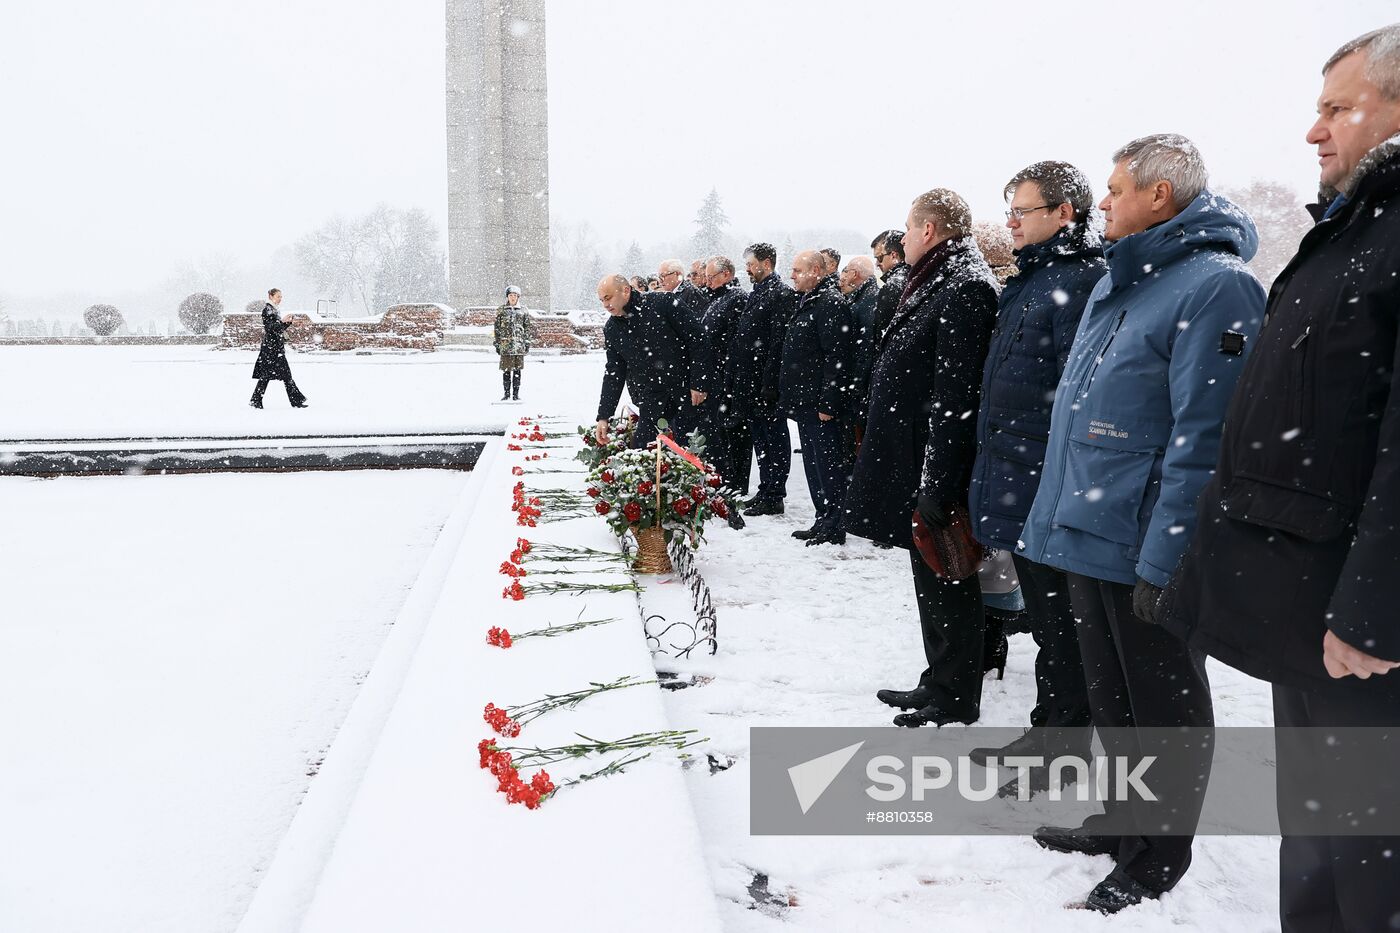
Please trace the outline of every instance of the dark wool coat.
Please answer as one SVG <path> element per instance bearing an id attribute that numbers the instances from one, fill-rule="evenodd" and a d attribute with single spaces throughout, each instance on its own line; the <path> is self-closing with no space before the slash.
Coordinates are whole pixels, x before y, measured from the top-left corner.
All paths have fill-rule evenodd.
<path id="1" fill-rule="evenodd" d="M 277 307 L 270 303 L 265 303 L 262 313 L 262 320 L 265 332 L 252 376 L 255 380 L 276 380 L 287 381 L 291 380 L 290 368 L 286 355 L 284 334 L 290 325 L 281 320 Z"/>
<path id="2" fill-rule="evenodd" d="M 1400 674 L 1332 682 L 1322 665 L 1322 641 L 1327 628 L 1353 647 L 1388 660 L 1400 660 L 1400 349 L 1400 139 L 1399 134 L 1374 149 L 1359 167 L 1351 196 L 1311 230 L 1271 288 L 1264 325 L 1228 408 L 1214 477 L 1199 498 L 1197 532 L 1162 604 L 1163 623 L 1215 657 L 1256 677 L 1312 690 L 1322 684 L 1400 699 Z"/>
<path id="3" fill-rule="evenodd" d="M 1027 246 L 1016 252 L 1018 272 L 1007 281 L 999 299 L 998 317 L 984 371 L 977 430 L 978 452 L 971 479 L 969 506 L 975 535 L 985 546 L 1013 551 L 1037 490 L 1045 456 L 1054 396 L 1090 292 L 1107 271 L 1100 242 L 1081 226 L 1072 232 L 1064 230 L 1044 242 Z"/>
<path id="4" fill-rule="evenodd" d="M 872 374 L 865 432 L 845 502 L 844 528 L 853 534 L 905 548 L 913 547 L 911 519 L 921 490 L 946 503 L 964 502 L 975 449 L 975 421 L 983 367 L 997 306 L 996 280 L 972 237 L 946 241 L 922 257 L 913 274 L 927 273 L 921 284 L 903 298 L 888 330 L 883 335 Z"/>
<path id="5" fill-rule="evenodd" d="M 834 416 L 842 415 L 850 409 L 853 373 L 852 356 L 853 328 L 849 303 L 836 286 L 834 276 L 828 276 L 813 290 L 801 295 L 795 313 L 787 324 L 783 347 L 779 382 L 781 410 L 793 418 L 817 411 Z"/>

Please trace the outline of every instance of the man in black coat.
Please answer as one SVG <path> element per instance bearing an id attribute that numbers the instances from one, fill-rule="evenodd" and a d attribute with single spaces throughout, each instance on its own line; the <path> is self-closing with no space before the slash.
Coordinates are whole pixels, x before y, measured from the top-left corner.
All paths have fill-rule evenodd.
<path id="1" fill-rule="evenodd" d="M 1364 745 L 1348 767 L 1346 727 L 1388 727 L 1391 748 L 1400 717 L 1400 466 L 1400 61 L 1400 26 L 1391 26 L 1347 43 L 1327 63 L 1317 119 L 1307 138 L 1319 151 L 1324 198 L 1314 211 L 1319 220 L 1273 284 L 1257 346 L 1244 367 L 1228 411 L 1214 477 L 1199 498 L 1197 532 L 1156 612 L 1158 620 L 1219 660 L 1273 684 L 1279 790 L 1281 923 L 1284 932 L 1394 929 L 1400 914 L 1400 835 L 1364 835 L 1367 819 L 1350 828 L 1347 813 L 1393 814 L 1400 795 L 1400 762 Z M 1298 831 L 1319 814 L 1344 836 Z M 1338 797 L 1336 788 L 1363 775 L 1362 799 Z M 1337 740 L 1335 745 L 1309 741 L 1314 734 Z"/>
<path id="2" fill-rule="evenodd" d="M 906 261 L 903 243 L 903 230 L 889 230 L 878 235 L 871 243 L 872 252 L 882 278 L 882 284 L 877 306 L 876 320 L 878 332 L 882 335 L 888 327 L 895 314 L 909 275 L 910 267 Z"/>
<path id="3" fill-rule="evenodd" d="M 604 327 L 606 362 L 595 429 L 600 443 L 605 443 L 608 435 L 608 419 L 615 413 L 625 385 L 639 412 L 639 422 L 632 446 L 640 448 L 656 439 L 658 419 L 665 418 L 679 442 L 700 423 L 700 407 L 705 402 L 704 347 L 700 320 L 677 306 L 670 293 L 642 294 L 633 290 L 624 275 L 615 274 L 604 277 L 598 287 L 598 298 L 611 316 Z"/>
<path id="4" fill-rule="evenodd" d="M 845 543 L 845 533 L 839 525 L 849 476 L 842 418 L 850 409 L 852 369 L 851 335 L 852 328 L 849 304 L 836 286 L 836 274 L 826 274 L 824 258 L 818 251 L 799 252 L 793 263 L 792 280 L 800 301 L 785 330 L 779 382 L 781 408 L 797 425 L 804 469 L 817 518 L 812 527 L 792 534 L 809 545 Z"/>
<path id="5" fill-rule="evenodd" d="M 874 261 L 868 256 L 855 256 L 848 260 L 839 280 L 839 287 L 851 303 L 854 328 L 854 404 L 852 410 L 853 419 L 858 431 L 863 432 L 870 376 L 876 356 L 879 330 L 877 320 L 877 306 L 881 290 Z"/>
<path id="6" fill-rule="evenodd" d="M 883 338 L 872 376 L 866 431 L 846 504 L 844 527 L 853 534 L 909 550 L 927 665 L 913 690 L 879 690 L 880 701 L 910 711 L 894 717 L 900 726 L 974 722 L 979 718 L 983 668 L 983 606 L 977 576 L 956 582 L 935 575 L 912 544 L 912 519 L 916 509 L 929 527 L 948 527 L 954 507 L 965 502 L 975 451 L 975 419 L 983 367 L 996 310 L 995 280 L 971 233 L 971 214 L 963 198 L 948 189 L 935 189 L 917 197 L 910 209 L 903 246 L 913 263 L 908 291 Z"/>
<path id="7" fill-rule="evenodd" d="M 746 269 L 753 288 L 735 325 L 727 368 L 736 409 L 746 419 L 757 457 L 760 481 L 756 495 L 745 503 L 744 515 L 753 516 L 782 514 L 785 510 L 786 485 L 791 469 L 792 443 L 786 415 L 779 411 L 779 380 L 786 327 L 796 308 L 797 295 L 775 272 L 777 253 L 770 243 L 755 243 L 745 251 Z"/>
<path id="8" fill-rule="evenodd" d="M 257 382 L 249 404 L 252 408 L 262 409 L 264 394 L 271 380 L 283 380 L 290 404 L 296 408 L 308 407 L 307 398 L 296 385 L 291 374 L 285 348 L 285 332 L 290 324 L 280 316 L 277 309 L 282 300 L 281 289 L 273 288 L 268 291 L 268 300 L 262 311 L 264 335 L 252 376 Z"/>
<path id="9" fill-rule="evenodd" d="M 706 450 L 733 496 L 747 495 L 753 447 L 747 422 L 736 406 L 730 358 L 739 319 L 748 303 L 748 296 L 735 280 L 735 266 L 727 257 L 717 256 L 707 262 L 706 272 L 709 283 L 710 300 L 702 318 L 705 358 L 705 384 L 700 387 L 707 395 L 704 407 L 706 424 L 704 431 L 707 438 Z M 730 512 L 730 527 L 741 528 L 745 524 L 738 508 Z"/>
<path id="10" fill-rule="evenodd" d="M 1088 754 L 1090 707 L 1067 578 L 1061 571 L 1013 553 L 1039 484 L 1050 427 L 1052 402 L 1090 292 L 1107 271 L 1100 239 L 1087 225 L 1095 201 L 1087 177 L 1069 163 L 1048 161 L 1035 163 L 1014 175 L 1004 188 L 1018 271 L 1005 284 L 984 372 L 977 429 L 978 452 L 971 479 L 969 506 L 975 536 L 983 545 L 1012 554 L 1036 645 L 1036 704 L 1030 714 L 1031 727 L 1082 731 L 1082 739 L 1069 748 L 1045 746 L 1049 734 L 1034 728 L 1005 747 L 973 750 L 973 759 L 1042 756 L 1047 763 L 1060 754 Z M 1029 777 L 1035 789 L 1047 786 L 1048 768 L 1036 768 Z M 990 631 L 988 645 L 1004 650 L 1005 635 Z"/>

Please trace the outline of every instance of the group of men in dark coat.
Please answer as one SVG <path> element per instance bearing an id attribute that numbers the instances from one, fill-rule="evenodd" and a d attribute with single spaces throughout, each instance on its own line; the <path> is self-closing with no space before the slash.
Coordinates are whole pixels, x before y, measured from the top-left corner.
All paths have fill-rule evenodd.
<path id="1" fill-rule="evenodd" d="M 772 247 L 756 245 L 747 256 L 754 293 L 719 305 L 710 335 L 726 334 L 722 408 L 733 407 L 748 427 L 763 476 L 748 514 L 780 512 L 791 449 L 786 420 L 794 420 L 818 519 L 807 540 L 837 543 L 848 533 L 909 551 L 924 646 L 924 668 L 914 689 L 878 691 L 903 726 L 976 722 L 989 639 L 976 576 L 953 580 L 934 571 L 913 543 L 913 525 L 948 530 L 964 513 L 981 545 L 1012 552 L 1038 651 L 1032 729 L 1006 747 L 975 749 L 971 758 L 1086 756 L 1094 728 L 1110 756 L 1128 764 L 1148 758 L 1151 726 L 1197 738 L 1193 779 L 1160 784 L 1158 802 L 1114 803 L 1079 827 L 1042 827 L 1034 836 L 1045 849 L 1111 857 L 1114 868 L 1086 897 L 1086 906 L 1109 914 L 1172 890 L 1189 868 L 1215 720 L 1205 655 L 1272 682 L 1278 739 L 1281 923 L 1287 932 L 1385 930 L 1400 922 L 1395 882 L 1400 836 L 1358 827 L 1393 814 L 1400 796 L 1400 622 L 1400 323 L 1400 25 L 1348 42 L 1326 63 L 1318 119 L 1307 136 L 1319 153 L 1324 191 L 1313 228 L 1267 294 L 1245 266 L 1259 242 L 1249 215 L 1208 188 L 1205 165 L 1191 140 L 1169 134 L 1138 138 L 1114 153 L 1099 236 L 1088 179 L 1066 162 L 1036 162 L 1005 186 L 1018 269 L 1000 291 L 972 236 L 968 205 L 953 191 L 935 188 L 912 202 L 902 237 L 882 235 L 872 245 L 884 286 L 835 273 L 817 251 L 793 257 L 793 291 L 775 279 Z M 1375 727 L 1373 740 L 1337 741 L 1343 727 Z M 1047 769 L 1025 772 L 1035 791 L 1049 785 Z M 643 414 L 665 407 L 639 386 Z M 691 378 L 700 397 L 717 384 Z M 1338 797 L 1341 784 L 1370 796 Z"/>

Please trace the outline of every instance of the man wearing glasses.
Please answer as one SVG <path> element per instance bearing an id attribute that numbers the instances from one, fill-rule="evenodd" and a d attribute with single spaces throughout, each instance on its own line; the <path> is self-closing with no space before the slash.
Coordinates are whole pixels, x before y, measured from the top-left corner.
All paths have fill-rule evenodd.
<path id="1" fill-rule="evenodd" d="M 905 260 L 902 231 L 892 229 L 881 233 L 871 243 L 872 253 L 879 269 L 882 282 L 876 313 L 877 339 L 884 334 L 893 318 L 909 275 L 910 267 Z"/>
<path id="2" fill-rule="evenodd" d="M 1062 572 L 1013 554 L 1039 483 L 1051 421 L 1051 404 L 1091 290 L 1107 271 L 1100 236 L 1088 224 L 1094 201 L 1088 179 L 1069 163 L 1045 160 L 1014 174 L 1003 190 L 1010 203 L 1005 225 L 1011 230 L 1018 271 L 1006 283 L 999 300 L 998 318 L 984 372 L 977 428 L 978 451 L 971 478 L 969 503 L 975 537 L 986 547 L 1012 552 L 1036 646 L 1036 703 L 1030 714 L 1031 730 L 1003 748 L 979 748 L 970 753 L 974 761 L 1023 755 L 1044 756 L 1046 763 L 1061 754 L 1088 754 L 1089 703 L 1067 580 Z M 1049 734 L 1036 727 L 1083 732 L 1077 747 L 1045 747 Z M 988 650 L 1003 658 L 1005 636 L 989 617 Z M 1036 768 L 1029 774 L 1033 791 L 1048 788 L 1048 768 Z"/>

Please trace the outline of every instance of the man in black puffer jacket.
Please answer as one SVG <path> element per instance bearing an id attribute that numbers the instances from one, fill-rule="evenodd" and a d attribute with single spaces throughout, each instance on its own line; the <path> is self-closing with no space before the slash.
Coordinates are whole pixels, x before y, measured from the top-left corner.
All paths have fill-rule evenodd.
<path id="1" fill-rule="evenodd" d="M 597 290 L 600 301 L 611 316 L 604 327 L 606 362 L 595 429 L 600 443 L 606 442 L 609 418 L 614 414 L 625 386 L 641 417 L 632 445 L 639 448 L 656 439 L 658 419 L 665 418 L 678 442 L 700 423 L 700 407 L 705 402 L 703 338 L 700 319 L 680 308 L 670 293 L 643 294 L 632 289 L 625 276 L 617 274 L 604 277 Z"/>
<path id="2" fill-rule="evenodd" d="M 1047 762 L 1060 754 L 1088 754 L 1089 701 L 1067 580 L 1062 572 L 1013 553 L 1037 491 L 1050 427 L 1052 402 L 1090 292 L 1107 271 L 1100 237 L 1088 227 L 1094 200 L 1088 179 L 1069 163 L 1049 161 L 1033 164 L 1015 175 L 1004 188 L 1018 271 L 1005 284 L 984 372 L 977 429 L 978 453 L 970 485 L 969 507 L 975 537 L 987 547 L 1011 552 L 1038 651 L 1035 664 L 1037 697 L 1029 718 L 1032 727 L 1085 731 L 1075 748 L 1045 748 L 1046 734 L 1035 728 L 1002 749 L 974 749 L 973 758 L 1044 755 Z M 1005 654 L 1003 633 L 989 630 L 988 646 Z M 1049 769 L 1035 769 L 1030 778 L 1034 787 L 1045 787 Z"/>
<path id="3" fill-rule="evenodd" d="M 756 495 L 744 504 L 744 514 L 750 516 L 782 514 L 785 510 L 786 485 L 791 467 L 792 444 L 787 418 L 778 408 L 782 349 L 788 322 L 796 308 L 797 296 L 775 271 L 777 253 L 770 243 L 754 243 L 745 252 L 746 270 L 753 287 L 735 325 L 726 371 L 737 411 L 746 421 L 757 458 L 760 479 Z"/>
<path id="4" fill-rule="evenodd" d="M 781 409 L 797 424 L 804 468 L 817 518 L 811 529 L 794 531 L 793 535 L 809 544 L 844 544 L 845 533 L 839 526 L 848 479 L 842 416 L 848 412 L 852 387 L 852 323 L 849 303 L 839 291 L 835 274 L 826 275 L 823 255 L 811 250 L 799 253 L 793 262 L 792 281 L 801 299 L 786 328 L 779 383 Z"/>
<path id="5" fill-rule="evenodd" d="M 882 278 L 882 285 L 877 304 L 876 322 L 879 335 L 883 335 L 894 316 L 908 278 L 910 267 L 906 261 L 903 243 L 903 231 L 889 230 L 880 234 L 872 241 L 871 248 Z"/>
<path id="6" fill-rule="evenodd" d="M 1400 718 L 1400 452 L 1400 59 L 1400 24 L 1347 42 L 1327 63 L 1317 120 L 1306 138 L 1317 147 L 1325 196 L 1313 213 L 1320 219 L 1272 285 L 1262 330 L 1237 384 L 1226 418 L 1214 477 L 1199 496 L 1197 532 L 1156 612 L 1159 622 L 1221 661 L 1273 684 L 1279 793 L 1281 926 L 1284 931 L 1394 929 L 1400 906 L 1395 884 L 1400 835 L 1367 832 L 1370 816 L 1354 824 L 1347 814 L 1393 815 L 1400 792 L 1394 737 Z M 1385 745 L 1355 745 L 1347 726 L 1390 735 Z M 1346 784 L 1361 785 L 1350 798 L 1339 793 Z M 1337 836 L 1316 828 L 1319 814 Z"/>

